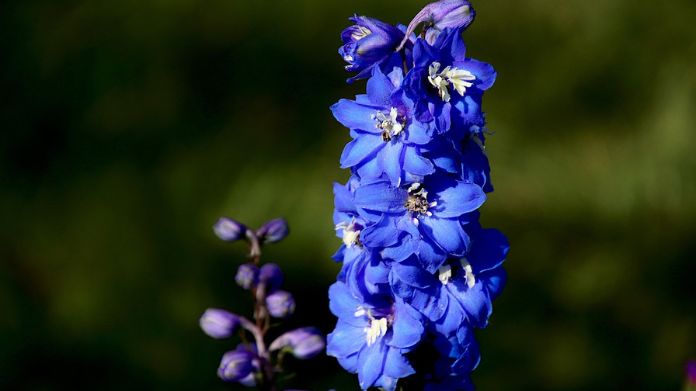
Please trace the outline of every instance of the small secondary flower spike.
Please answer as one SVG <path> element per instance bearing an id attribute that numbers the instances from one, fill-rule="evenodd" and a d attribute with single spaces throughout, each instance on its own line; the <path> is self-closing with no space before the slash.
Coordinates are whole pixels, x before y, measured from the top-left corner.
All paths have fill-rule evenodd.
<path id="1" fill-rule="evenodd" d="M 334 258 L 343 264 L 337 280 L 329 289 L 330 309 L 338 319 L 335 330 L 327 337 L 327 354 L 336 357 L 345 370 L 357 374 L 361 390 L 377 387 L 390 391 L 397 389 L 412 390 L 472 390 L 471 373 L 479 363 L 479 351 L 472 330 L 485 327 L 492 312 L 492 302 L 502 291 L 506 276 L 502 266 L 509 249 L 506 237 L 498 231 L 479 226 L 479 209 L 493 190 L 485 148 L 486 122 L 481 106 L 483 93 L 493 85 L 497 74 L 491 65 L 468 57 L 462 35 L 474 19 L 475 11 L 467 0 L 442 0 L 425 6 L 408 26 L 395 26 L 360 15 L 350 19 L 354 24 L 343 31 L 340 54 L 348 64 L 345 70 L 356 73 L 348 82 L 367 78 L 366 92 L 352 100 L 342 99 L 330 108 L 337 120 L 350 130 L 351 139 L 340 157 L 341 168 L 351 169 L 351 176 L 346 184 L 334 184 L 335 205 L 334 220 L 337 234 L 343 243 Z"/>
<path id="2" fill-rule="evenodd" d="M 221 239 L 228 242 L 246 241 L 250 247 L 249 254 L 250 262 L 242 264 L 238 267 L 235 280 L 240 287 L 251 292 L 254 302 L 253 321 L 222 309 L 210 308 L 204 312 L 199 321 L 201 329 L 209 336 L 216 339 L 231 338 L 238 330 L 242 341 L 236 348 L 223 354 L 218 370 L 218 375 L 222 380 L 269 391 L 278 391 L 278 375 L 283 372 L 283 356 L 288 353 L 299 359 L 310 359 L 325 349 L 325 338 L 318 329 L 310 327 L 300 328 L 284 333 L 266 346 L 266 334 L 271 328 L 271 318 L 287 318 L 294 312 L 295 302 L 291 293 L 280 289 L 283 281 L 283 275 L 279 266 L 272 263 L 260 265 L 261 251 L 264 244 L 279 242 L 289 234 L 287 223 L 283 218 L 271 220 L 255 231 L 234 220 L 223 217 L 213 227 L 215 234 Z"/>

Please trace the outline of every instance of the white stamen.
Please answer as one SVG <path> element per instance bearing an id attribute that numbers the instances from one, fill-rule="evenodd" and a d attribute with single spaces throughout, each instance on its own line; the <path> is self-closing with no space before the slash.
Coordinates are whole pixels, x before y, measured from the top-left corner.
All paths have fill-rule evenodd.
<path id="1" fill-rule="evenodd" d="M 378 112 L 370 117 L 377 121 L 376 128 L 383 130 L 383 139 L 386 141 L 392 140 L 390 139 L 397 136 L 404 130 L 405 124 L 399 118 L 398 110 L 396 108 L 392 107 L 388 113 Z"/>
<path id="2" fill-rule="evenodd" d="M 471 264 L 465 258 L 460 260 L 460 262 L 465 273 L 465 277 L 467 284 L 468 288 L 473 288 L 476 283 L 475 275 L 472 268 Z"/>
<path id="3" fill-rule="evenodd" d="M 357 28 L 358 29 L 351 34 L 351 38 L 356 41 L 358 41 L 366 37 L 372 33 L 372 31 L 365 27 L 361 26 L 356 26 Z"/>
<path id="4" fill-rule="evenodd" d="M 412 221 L 415 226 L 419 226 L 419 222 L 418 218 L 415 218 L 415 216 L 412 220 Z"/>
<path id="5" fill-rule="evenodd" d="M 449 66 L 446 67 L 439 73 L 441 65 L 439 62 L 433 62 L 429 67 L 428 80 L 432 86 L 438 89 L 439 95 L 444 102 L 449 102 L 451 98 L 449 88 L 450 84 L 460 96 L 464 96 L 466 89 L 474 85 L 472 82 L 477 79 L 471 72 L 467 70 Z"/>
<path id="6" fill-rule="evenodd" d="M 444 286 L 448 283 L 452 276 L 452 271 L 451 266 L 447 265 L 444 265 L 439 267 L 438 272 L 439 272 L 438 277 L 440 281 Z"/>
<path id="7" fill-rule="evenodd" d="M 388 329 L 388 323 L 387 318 L 375 319 L 374 318 L 370 320 L 370 326 L 365 328 L 366 338 L 367 345 L 370 346 L 376 342 L 380 338 L 385 335 Z"/>
<path id="8" fill-rule="evenodd" d="M 360 234 L 361 230 L 356 229 L 356 226 L 354 220 L 350 223 L 342 222 L 336 225 L 335 228 L 337 230 L 343 230 L 342 237 L 343 243 L 349 248 L 355 245 L 360 245 Z"/>

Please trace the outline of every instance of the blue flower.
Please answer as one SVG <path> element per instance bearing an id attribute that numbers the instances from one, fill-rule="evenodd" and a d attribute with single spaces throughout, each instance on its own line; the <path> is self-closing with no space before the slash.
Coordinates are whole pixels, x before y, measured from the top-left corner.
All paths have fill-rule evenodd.
<path id="1" fill-rule="evenodd" d="M 424 315 L 434 322 L 434 326 L 439 333 L 448 337 L 455 336 L 465 328 L 473 327 L 480 328 L 485 327 L 492 312 L 492 301 L 500 292 L 506 278 L 501 266 L 509 250 L 507 239 L 497 230 L 471 227 L 471 246 L 465 257 L 460 259 L 451 259 L 438 268 L 438 272 L 430 273 L 423 270 L 413 258 L 391 266 L 390 282 L 395 294 L 411 304 Z"/>
<path id="2" fill-rule="evenodd" d="M 423 183 L 415 183 L 401 187 L 395 187 L 385 181 L 366 184 L 355 190 L 355 204 L 361 211 L 362 216 L 375 222 L 362 231 L 363 242 L 370 246 L 386 248 L 382 253 L 383 257 L 399 261 L 404 260 L 412 254 L 418 254 L 424 268 L 433 273 L 449 255 L 455 256 L 464 254 L 468 246 L 469 239 L 462 225 L 463 220 L 482 205 L 486 197 L 481 187 L 475 184 L 456 180 L 443 175 L 434 175 L 426 178 Z"/>
<path id="3" fill-rule="evenodd" d="M 423 155 L 421 148 L 432 140 L 432 123 L 422 123 L 416 119 L 414 103 L 400 88 L 404 73 L 398 68 L 386 76 L 379 68 L 375 68 L 374 72 L 367 85 L 367 94 L 359 96 L 355 101 L 343 99 L 331 108 L 336 119 L 351 130 L 352 141 L 346 146 L 341 157 L 341 168 L 354 168 L 356 173 L 362 178 L 369 179 L 378 178 L 385 174 L 395 186 L 403 181 L 418 181 L 435 170 L 434 164 Z"/>
<path id="4" fill-rule="evenodd" d="M 416 373 L 404 355 L 414 348 L 420 340 L 424 330 L 420 314 L 408 304 L 387 296 L 377 296 L 364 301 L 354 297 L 343 282 L 335 282 L 329 290 L 330 308 L 338 320 L 335 330 L 327 336 L 327 354 L 337 358 L 342 366 L 350 372 L 358 374 L 360 387 L 364 390 L 374 386 L 383 388 L 388 391 L 394 390 L 399 379 Z"/>
<path id="5" fill-rule="evenodd" d="M 389 291 L 388 280 L 389 269 L 376 252 L 365 247 L 360 238 L 361 233 L 367 223 L 358 213 L 355 207 L 352 194 L 359 183 L 358 177 L 352 177 L 346 185 L 334 184 L 335 203 L 334 220 L 337 235 L 342 239 L 343 244 L 334 256 L 334 259 L 343 263 L 338 279 L 346 284 L 356 297 L 368 296 Z"/>
<path id="6" fill-rule="evenodd" d="M 436 126 L 439 132 L 446 132 L 452 127 L 466 132 L 473 126 L 482 127 L 485 121 L 480 108 L 482 93 L 493 85 L 497 74 L 492 66 L 486 63 L 465 57 L 466 49 L 461 36 L 461 29 L 451 29 L 447 28 L 438 37 L 435 43 L 431 45 L 421 38 L 417 39 L 413 51 L 414 67 L 408 74 L 404 83 L 410 97 L 417 100 L 419 117 L 428 114 L 435 118 Z"/>
<path id="7" fill-rule="evenodd" d="M 357 15 L 349 19 L 356 24 L 345 29 L 341 34 L 343 45 L 339 50 L 339 54 L 347 63 L 345 69 L 350 72 L 359 72 L 356 76 L 352 77 L 349 82 L 369 76 L 372 69 L 379 65 L 395 53 L 396 48 L 404 37 L 403 32 L 396 27 L 369 17 Z"/>

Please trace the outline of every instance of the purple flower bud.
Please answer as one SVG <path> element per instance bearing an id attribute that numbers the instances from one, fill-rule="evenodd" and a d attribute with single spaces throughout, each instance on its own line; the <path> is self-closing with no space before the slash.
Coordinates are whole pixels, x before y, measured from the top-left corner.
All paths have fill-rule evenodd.
<path id="1" fill-rule="evenodd" d="M 282 272 L 280 268 L 277 264 L 271 263 L 267 263 L 262 266 L 259 273 L 259 278 L 260 282 L 266 284 L 266 292 L 272 292 L 280 288 L 282 284 L 283 280 L 283 276 Z"/>
<path id="2" fill-rule="evenodd" d="M 241 287 L 248 290 L 257 284 L 259 276 L 259 270 L 257 266 L 252 263 L 247 263 L 239 266 L 235 279 L 236 283 Z"/>
<path id="3" fill-rule="evenodd" d="M 468 0 L 441 0 L 427 5 L 413 18 L 406 31 L 405 37 L 409 37 L 417 28 L 421 23 L 425 23 L 429 26 L 426 35 L 427 41 L 431 43 L 435 41 L 437 34 L 446 28 L 450 28 L 454 29 L 461 28 L 465 28 L 473 22 L 475 16 L 475 12 Z M 399 51 L 406 42 L 408 38 L 404 38 L 399 47 Z"/>
<path id="4" fill-rule="evenodd" d="M 291 315 L 295 309 L 295 302 L 292 294 L 286 291 L 279 290 L 272 293 L 266 297 L 266 306 L 270 315 L 276 318 L 285 318 Z"/>
<path id="5" fill-rule="evenodd" d="M 230 382 L 236 382 L 247 378 L 251 374 L 254 369 L 253 361 L 255 357 L 253 353 L 246 350 L 240 347 L 233 351 L 230 351 L 224 354 L 218 369 L 218 376 L 225 381 Z"/>
<path id="6" fill-rule="evenodd" d="M 289 228 L 286 220 L 282 218 L 277 218 L 269 221 L 256 231 L 256 235 L 261 242 L 266 243 L 273 243 L 278 242 L 285 238 L 289 233 Z"/>
<path id="7" fill-rule="evenodd" d="M 205 333 L 212 338 L 221 339 L 231 336 L 239 325 L 239 320 L 238 316 L 227 311 L 221 309 L 209 308 L 205 312 L 201 317 L 199 322 L 200 326 Z"/>
<path id="8" fill-rule="evenodd" d="M 341 37 L 344 44 L 339 50 L 339 53 L 348 65 L 344 68 L 350 72 L 357 72 L 359 74 L 349 80 L 350 81 L 369 76 L 371 69 L 378 65 L 395 52 L 395 49 L 404 36 L 402 32 L 396 27 L 375 19 L 363 16 L 356 16 L 349 19 L 356 24 L 347 28 L 342 32 Z"/>
<path id="9" fill-rule="evenodd" d="M 221 239 L 228 242 L 231 242 L 239 240 L 245 237 L 246 227 L 242 224 L 232 219 L 224 217 L 220 217 L 216 223 L 213 227 L 215 234 Z"/>
<path id="10" fill-rule="evenodd" d="M 324 350 L 325 346 L 325 339 L 318 329 L 311 327 L 305 327 L 284 333 L 271 343 L 269 350 L 274 351 L 287 348 L 297 359 L 307 359 L 315 356 Z"/>

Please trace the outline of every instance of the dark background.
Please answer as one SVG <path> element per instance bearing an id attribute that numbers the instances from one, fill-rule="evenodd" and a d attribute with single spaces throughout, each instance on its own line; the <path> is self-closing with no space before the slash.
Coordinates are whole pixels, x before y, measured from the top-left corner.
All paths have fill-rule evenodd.
<path id="1" fill-rule="evenodd" d="M 244 258 L 244 246 L 221 243 L 210 230 L 218 215 L 228 215 L 255 226 L 281 215 L 290 221 L 292 236 L 267 250 L 265 260 L 281 263 L 288 276 L 287 287 L 297 295 L 298 311 L 290 325 L 317 325 L 329 333 L 334 321 L 327 309 L 327 289 L 339 267 L 329 259 L 338 244 L 331 222 L 332 181 L 344 181 L 348 173 L 338 170 L 338 158 L 349 134 L 331 117 L 328 106 L 363 89 L 363 83 L 347 87 L 337 47 L 348 17 L 355 12 L 406 24 L 424 3 L 419 1 L 234 0 L 62 1 L 25 0 L 0 4 L 0 389 L 226 389 L 215 375 L 220 356 L 232 343 L 210 340 L 198 329 L 198 317 L 209 305 L 248 312 L 248 297 L 232 282 L 236 267 Z M 473 377 L 481 390 L 625 390 L 680 389 L 685 359 L 696 356 L 694 237 L 696 230 L 696 34 L 694 1 L 481 0 L 474 3 L 479 15 L 465 36 L 471 56 L 493 63 L 500 76 L 484 100 L 492 132 L 488 146 L 496 189 L 483 209 L 483 224 L 505 231 L 513 246 L 508 261 L 509 285 L 496 304 L 490 327 L 478 333 L 484 359 Z M 292 385 L 317 390 L 355 390 L 358 383 L 329 358 L 291 364 L 301 371 Z"/>

